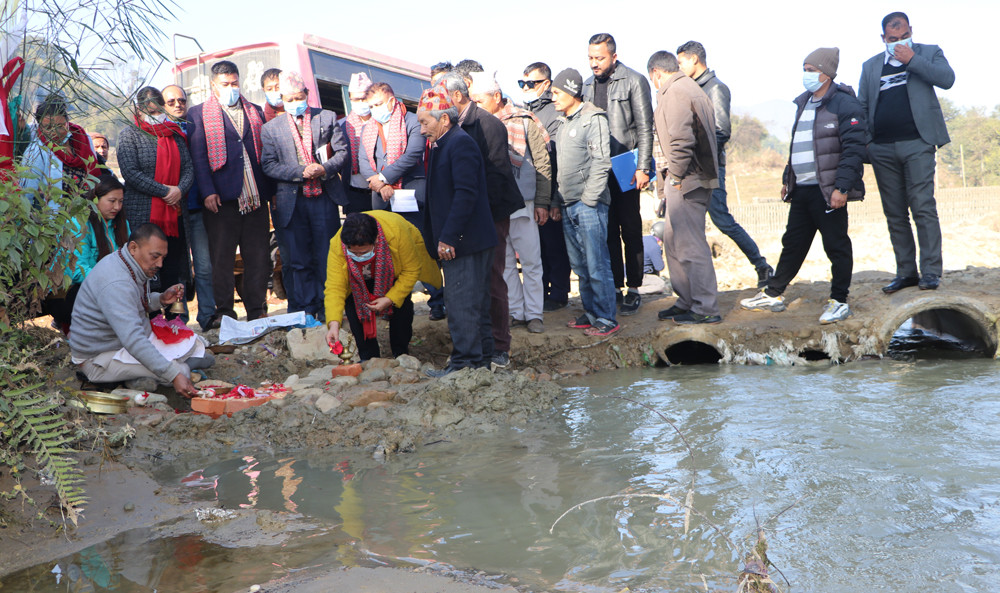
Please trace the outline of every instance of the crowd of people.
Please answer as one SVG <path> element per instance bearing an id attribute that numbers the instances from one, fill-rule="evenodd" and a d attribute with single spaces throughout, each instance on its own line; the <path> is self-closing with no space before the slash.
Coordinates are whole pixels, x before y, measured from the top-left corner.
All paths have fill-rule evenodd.
<path id="1" fill-rule="evenodd" d="M 576 274 L 584 313 L 566 322 L 592 337 L 612 336 L 642 305 L 643 267 L 656 265 L 645 251 L 639 194 L 654 182 L 664 213 L 651 246 L 662 245 L 675 301 L 657 317 L 680 324 L 720 323 L 715 270 L 705 232 L 705 215 L 740 248 L 756 271 L 758 295 L 740 302 L 745 309 L 782 311 L 785 292 L 819 230 L 832 270 L 830 299 L 820 316 L 820 324 L 846 319 L 853 258 L 846 203 L 864 196 L 863 163 L 872 162 L 897 259 L 896 278 L 882 290 L 936 289 L 942 273 L 940 232 L 933 193 L 934 151 L 949 140 L 933 87 L 950 88 L 955 76 L 939 47 L 913 43 L 907 15 L 895 12 L 882 20 L 884 51 L 864 63 L 859 95 L 837 79 L 839 49 L 819 48 L 804 57 L 803 79 L 781 195 L 791 205 L 778 263 L 774 269 L 726 207 L 726 146 L 731 134 L 729 89 L 708 66 L 706 48 L 695 40 L 649 57 L 644 74 L 618 61 L 616 39 L 604 32 L 588 39 L 589 77 L 569 67 L 555 74 L 544 61 L 528 64 L 515 92 L 505 93 L 494 76 L 475 60 L 437 64 L 413 114 L 388 85 L 361 72 L 352 75 L 346 115 L 310 105 L 309 86 L 297 72 L 268 69 L 259 81 L 267 102 L 261 107 L 241 96 L 241 72 L 228 60 L 211 66 L 211 92 L 204 103 L 192 107 L 181 86 L 137 90 L 132 121 L 119 133 L 115 154 L 125 186 L 105 167 L 109 141 L 70 122 L 65 101 L 54 95 L 36 107 L 32 138 L 21 160 L 33 173 L 22 182 L 28 196 L 41 197 L 40 184 L 74 187 L 95 200 L 94 212 L 80 233 L 71 291 L 46 303 L 70 341 L 74 360 L 94 382 L 152 378 L 191 395 L 190 369 L 212 363 L 203 347 L 173 348 L 173 359 L 148 346 L 152 333 L 144 320 L 158 312 L 187 321 L 185 287 L 194 285 L 201 329 L 218 327 L 222 316 L 234 317 L 234 261 L 238 249 L 243 265 L 241 295 L 248 321 L 267 315 L 271 225 L 280 253 L 289 312 L 302 311 L 328 327 L 328 341 L 335 343 L 345 318 L 365 359 L 380 356 L 375 320 L 388 319 L 391 354 L 405 354 L 412 336 L 413 291 L 419 281 L 427 293 L 431 320 L 446 319 L 454 347 L 447 367 L 429 373 L 437 377 L 466 367 L 506 367 L 511 361 L 511 326 L 544 333 L 543 314 L 567 307 L 571 272 Z M 911 213 L 918 229 L 916 245 L 909 224 Z"/>

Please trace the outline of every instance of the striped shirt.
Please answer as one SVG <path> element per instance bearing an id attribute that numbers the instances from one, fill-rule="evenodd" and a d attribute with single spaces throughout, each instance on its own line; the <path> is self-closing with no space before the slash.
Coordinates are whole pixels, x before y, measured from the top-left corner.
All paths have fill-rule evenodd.
<path id="1" fill-rule="evenodd" d="M 815 112 L 820 102 L 810 99 L 806 104 L 801 115 L 796 123 L 793 135 L 791 155 L 791 165 L 796 178 L 796 185 L 818 185 L 813 138 L 813 130 L 815 119 Z"/>

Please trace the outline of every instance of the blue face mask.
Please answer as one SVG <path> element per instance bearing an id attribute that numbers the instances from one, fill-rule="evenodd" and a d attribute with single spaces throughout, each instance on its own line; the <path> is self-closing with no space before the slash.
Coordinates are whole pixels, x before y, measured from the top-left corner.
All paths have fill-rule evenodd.
<path id="1" fill-rule="evenodd" d="M 296 101 L 294 102 L 289 102 L 285 103 L 285 111 L 293 117 L 298 117 L 304 115 L 308 106 L 306 101 Z"/>
<path id="2" fill-rule="evenodd" d="M 895 56 L 895 47 L 898 45 L 903 45 L 908 47 L 912 47 L 912 38 L 907 38 L 899 41 L 893 42 L 887 42 L 886 45 L 887 50 L 890 55 Z"/>
<path id="3" fill-rule="evenodd" d="M 821 73 L 817 72 L 803 72 L 803 85 L 807 91 L 814 93 L 822 87 L 824 83 L 819 79 Z"/>
<path id="4" fill-rule="evenodd" d="M 281 96 L 280 91 L 265 91 L 265 96 L 268 103 L 271 107 L 276 108 L 282 106 L 283 102 Z"/>
<path id="5" fill-rule="evenodd" d="M 238 87 L 227 87 L 223 88 L 219 88 L 219 95 L 218 99 L 221 104 L 231 107 L 237 103 L 240 97 L 240 92 Z"/>
<path id="6" fill-rule="evenodd" d="M 366 262 L 370 260 L 374 257 L 374 249 L 371 250 L 361 255 L 357 255 L 352 252 L 348 251 L 349 257 L 354 261 L 358 263 L 362 263 Z"/>
<path id="7" fill-rule="evenodd" d="M 371 115 L 378 122 L 383 124 L 388 123 L 391 118 L 392 113 L 386 104 L 382 104 L 370 108 Z"/>

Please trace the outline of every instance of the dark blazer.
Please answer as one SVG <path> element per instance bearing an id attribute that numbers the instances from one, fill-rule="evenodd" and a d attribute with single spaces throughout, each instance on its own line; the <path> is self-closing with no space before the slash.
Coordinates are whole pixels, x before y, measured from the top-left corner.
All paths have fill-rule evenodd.
<path id="1" fill-rule="evenodd" d="M 462 130 L 472 138 L 478 146 L 485 165 L 486 177 L 491 212 L 494 222 L 507 218 L 514 212 L 524 206 L 524 200 L 514 178 L 508 150 L 508 137 L 506 127 L 498 118 L 478 107 L 473 101 L 468 108 L 461 125 Z"/>
<path id="2" fill-rule="evenodd" d="M 950 140 L 940 104 L 934 90 L 935 86 L 945 89 L 951 88 L 955 81 L 955 74 L 939 46 L 914 43 L 912 47 L 915 54 L 905 68 L 908 75 L 906 86 L 914 122 L 919 133 L 924 142 L 939 147 L 947 144 Z M 866 61 L 863 66 L 859 87 L 858 98 L 867 117 L 868 142 L 873 139 L 875 114 L 879 94 L 882 69 L 885 63 L 885 52 L 881 52 Z"/>
<path id="3" fill-rule="evenodd" d="M 305 166 L 299 164 L 296 146 L 297 140 L 293 135 L 288 121 L 291 116 L 286 113 L 279 116 L 264 125 L 262 129 L 262 154 L 261 163 L 264 173 L 276 182 L 276 196 L 272 215 L 275 226 L 281 228 L 288 225 L 304 182 L 303 175 Z M 329 143 L 334 155 L 323 164 L 326 174 L 321 195 L 311 199 L 328 199 L 339 205 L 347 205 L 347 201 L 340 175 L 345 161 L 349 159 L 349 146 L 333 112 L 310 106 L 312 138 L 311 150 L 315 160 L 315 150 Z"/>
<path id="4" fill-rule="evenodd" d="M 359 171 L 366 179 L 376 174 L 369 161 L 369 154 L 373 155 L 378 172 L 382 174 L 390 185 L 402 180 L 402 188 L 415 190 L 417 202 L 423 207 L 425 203 L 425 172 L 424 157 L 426 150 L 426 140 L 421 134 L 419 120 L 415 114 L 407 112 L 404 118 L 407 136 L 406 147 L 403 154 L 392 164 L 385 166 L 385 149 L 382 145 L 381 139 L 376 135 L 376 146 L 364 146 L 363 141 L 359 147 Z M 364 125 L 378 125 L 373 119 Z M 386 203 L 384 209 L 388 209 L 390 204 Z"/>
<path id="5" fill-rule="evenodd" d="M 485 170 L 482 158 L 474 140 L 459 127 L 453 127 L 434 143 L 430 153 L 427 181 L 427 207 L 425 211 L 426 228 L 431 231 L 424 234 L 428 252 L 436 258 L 438 241 L 455 247 L 457 257 L 478 252 L 497 245 L 497 238 L 490 212 Z"/>
<path id="6" fill-rule="evenodd" d="M 238 200 L 243 188 L 243 150 L 244 146 L 251 160 L 252 171 L 259 190 L 262 204 L 274 194 L 273 184 L 265 176 L 261 167 L 248 121 L 244 123 L 244 134 L 240 137 L 227 116 L 223 116 L 227 153 L 227 161 L 219 170 L 212 172 L 209 164 L 207 143 L 204 126 L 203 111 L 204 103 L 191 108 L 188 114 L 188 119 L 191 124 L 189 135 L 189 146 L 202 201 L 209 196 L 217 194 L 222 202 Z M 256 110 L 263 123 L 264 117 L 262 109 L 244 98 L 240 99 L 247 108 Z"/>

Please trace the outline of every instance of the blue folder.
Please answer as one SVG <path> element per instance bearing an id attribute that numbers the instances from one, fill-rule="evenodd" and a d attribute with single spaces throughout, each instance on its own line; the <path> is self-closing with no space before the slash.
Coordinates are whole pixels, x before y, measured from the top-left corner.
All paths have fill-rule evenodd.
<path id="1" fill-rule="evenodd" d="M 612 172 L 622 192 L 630 190 L 636 187 L 633 181 L 637 168 L 637 149 L 611 157 Z"/>

